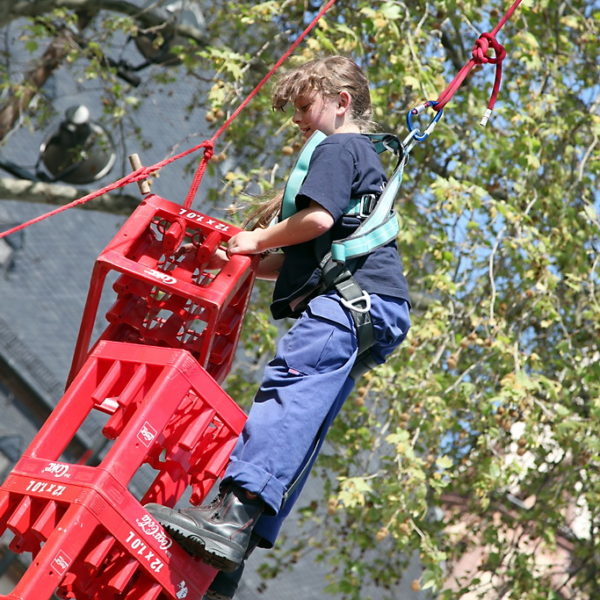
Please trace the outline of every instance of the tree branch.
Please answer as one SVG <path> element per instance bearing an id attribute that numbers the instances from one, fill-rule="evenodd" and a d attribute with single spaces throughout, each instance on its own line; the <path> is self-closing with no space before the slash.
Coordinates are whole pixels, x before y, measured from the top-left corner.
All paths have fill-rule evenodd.
<path id="1" fill-rule="evenodd" d="M 89 193 L 89 190 L 79 189 L 69 185 L 39 182 L 33 182 L 28 180 L 8 178 L 0 178 L 0 198 L 6 198 L 26 202 L 34 202 L 52 205 L 63 205 Z M 81 205 L 80 208 L 90 209 L 114 214 L 129 215 L 136 208 L 140 201 L 140 197 L 122 193 L 117 195 L 106 194 L 98 197 L 91 202 Z"/>
<path id="2" fill-rule="evenodd" d="M 441 33 L 441 42 L 446 51 L 447 55 L 456 71 L 460 71 L 463 66 L 465 61 L 462 57 L 462 52 L 458 51 L 455 47 L 453 42 L 450 37 L 446 31 L 442 30 Z"/>
<path id="3" fill-rule="evenodd" d="M 0 27 L 17 18 L 37 18 L 55 8 L 68 8 L 76 11 L 78 16 L 78 30 L 77 34 L 67 28 L 61 29 L 56 35 L 40 58 L 36 60 L 24 79 L 24 83 L 18 87 L 18 92 L 11 92 L 0 109 L 0 141 L 5 138 L 23 113 L 54 71 L 62 64 L 72 48 L 82 45 L 78 34 L 86 28 L 100 9 L 110 10 L 135 17 L 142 27 L 149 28 L 169 23 L 169 17 L 157 11 L 146 11 L 126 0 L 42 0 L 35 3 L 23 0 L 19 0 L 11 7 L 11 0 L 0 0 Z M 170 23 L 169 24 L 177 34 L 205 45 L 207 43 L 201 32 L 195 28 L 180 24 Z"/>
<path id="4" fill-rule="evenodd" d="M 8 134 L 21 115 L 26 109 L 53 72 L 57 69 L 73 47 L 77 45 L 73 32 L 65 28 L 60 31 L 50 43 L 42 56 L 33 65 L 25 75 L 23 84 L 19 86 L 17 94 L 13 89 L 0 109 L 0 140 L 4 139 Z M 89 17 L 81 16 L 79 20 L 79 30 L 84 29 L 89 23 Z"/>
<path id="5" fill-rule="evenodd" d="M 116 12 L 133 17 L 145 28 L 155 27 L 164 23 L 168 18 L 166 14 L 156 10 L 146 10 L 127 0 L 37 0 L 33 2 L 26 0 L 0 0 L 0 27 L 4 26 L 14 20 L 22 17 L 33 18 L 38 17 L 58 8 L 66 8 L 80 13 L 85 12 L 96 13 L 102 10 Z M 202 45 L 206 45 L 208 42 L 204 32 L 190 26 L 173 23 L 174 31 L 185 38 L 191 39 Z"/>

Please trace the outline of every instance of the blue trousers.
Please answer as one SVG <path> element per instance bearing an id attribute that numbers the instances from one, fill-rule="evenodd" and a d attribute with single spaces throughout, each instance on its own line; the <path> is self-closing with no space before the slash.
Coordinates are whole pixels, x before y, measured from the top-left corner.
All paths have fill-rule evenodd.
<path id="1" fill-rule="evenodd" d="M 342 305 L 336 293 L 315 297 L 286 334 L 280 339 L 275 356 L 267 366 L 244 428 L 234 450 L 224 478 L 261 497 L 268 507 L 253 531 L 263 539 L 263 545 L 272 547 L 282 523 L 298 497 L 330 425 L 353 388 L 354 382 L 350 374 L 357 355 L 357 337 L 350 311 Z M 371 294 L 371 314 L 376 342 L 371 350 L 376 361 L 380 363 L 404 340 L 410 325 L 408 302 L 399 299 Z M 294 489 L 288 496 L 290 486 Z"/>

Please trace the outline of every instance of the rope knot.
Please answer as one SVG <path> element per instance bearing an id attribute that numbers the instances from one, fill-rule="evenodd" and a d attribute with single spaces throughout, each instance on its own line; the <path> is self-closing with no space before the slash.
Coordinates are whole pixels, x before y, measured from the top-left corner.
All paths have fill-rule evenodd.
<path id="1" fill-rule="evenodd" d="M 150 177 L 155 175 L 158 171 L 154 165 L 146 167 L 141 167 L 133 172 L 133 181 L 139 181 Z"/>
<path id="2" fill-rule="evenodd" d="M 472 51 L 472 57 L 476 64 L 486 64 L 484 63 L 499 64 L 506 57 L 506 49 L 501 45 L 491 33 L 483 33 L 476 42 Z M 487 52 L 490 46 L 494 49 L 495 55 L 494 57 L 488 57 Z"/>
<path id="3" fill-rule="evenodd" d="M 212 141 L 206 141 L 204 147 L 204 161 L 207 162 L 211 160 L 214 154 L 214 145 Z"/>

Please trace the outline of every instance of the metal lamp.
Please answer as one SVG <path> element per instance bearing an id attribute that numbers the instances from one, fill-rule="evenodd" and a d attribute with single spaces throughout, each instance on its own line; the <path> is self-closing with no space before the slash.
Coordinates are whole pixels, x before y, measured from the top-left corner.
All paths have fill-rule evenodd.
<path id="1" fill-rule="evenodd" d="M 116 160 L 115 146 L 108 132 L 98 124 L 90 120 L 90 111 L 85 105 L 77 105 L 68 108 L 65 112 L 63 121 L 59 124 L 58 129 L 43 142 L 40 148 L 40 156 L 39 160 L 51 176 L 51 180 L 59 180 L 74 184 L 84 184 L 93 182 L 100 179 L 109 173 Z"/>

